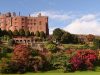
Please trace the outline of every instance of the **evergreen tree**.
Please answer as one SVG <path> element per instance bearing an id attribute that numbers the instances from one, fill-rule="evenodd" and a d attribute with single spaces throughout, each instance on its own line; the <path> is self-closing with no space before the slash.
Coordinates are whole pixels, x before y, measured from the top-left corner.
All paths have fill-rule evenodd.
<path id="1" fill-rule="evenodd" d="M 100 39 L 94 39 L 93 43 L 95 48 L 98 49 L 100 49 Z"/>
<path id="2" fill-rule="evenodd" d="M 15 36 L 19 36 L 19 33 L 17 29 L 15 31 L 14 29 L 13 35 Z"/>
<path id="3" fill-rule="evenodd" d="M 71 34 L 67 32 L 63 34 L 61 38 L 61 42 L 64 43 L 68 43 L 72 42 L 71 38 Z"/>
<path id="4" fill-rule="evenodd" d="M 25 31 L 25 35 L 26 37 L 30 36 L 30 31 L 28 30 Z"/>
<path id="5" fill-rule="evenodd" d="M 25 36 L 25 32 L 24 29 L 20 29 L 19 32 L 20 36 Z"/>
<path id="6" fill-rule="evenodd" d="M 40 32 L 38 31 L 36 31 L 35 35 L 37 36 L 35 37 L 40 37 Z"/>
<path id="7" fill-rule="evenodd" d="M 34 32 L 31 32 L 30 35 L 33 36 L 34 36 Z"/>
<path id="8" fill-rule="evenodd" d="M 42 31 L 40 33 L 40 38 L 42 39 L 46 37 L 45 33 Z"/>
<path id="9" fill-rule="evenodd" d="M 53 37 L 55 40 L 57 42 L 61 40 L 61 37 L 64 33 L 64 31 L 59 28 L 56 28 L 53 32 Z"/>
<path id="10" fill-rule="evenodd" d="M 9 30 L 8 33 L 9 36 L 12 36 L 13 34 L 11 30 Z"/>
<path id="11" fill-rule="evenodd" d="M 1 28 L 0 30 L 0 38 L 3 34 Z"/>

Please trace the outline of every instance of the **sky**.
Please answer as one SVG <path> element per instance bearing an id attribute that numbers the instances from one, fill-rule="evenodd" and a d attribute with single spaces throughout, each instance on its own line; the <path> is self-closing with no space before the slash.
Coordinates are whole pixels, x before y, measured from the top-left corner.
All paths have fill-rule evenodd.
<path id="1" fill-rule="evenodd" d="M 89 34 L 100 35 L 100 0 L 0 0 L 0 11 L 1 13 L 12 12 L 16 12 L 18 14 L 20 11 L 21 15 L 29 16 L 27 15 L 31 14 L 31 16 L 35 16 L 39 13 L 42 13 L 40 14 L 45 15 L 49 17 L 49 31 L 51 35 L 53 31 L 56 28 L 60 28 L 71 33 L 76 34 Z"/>

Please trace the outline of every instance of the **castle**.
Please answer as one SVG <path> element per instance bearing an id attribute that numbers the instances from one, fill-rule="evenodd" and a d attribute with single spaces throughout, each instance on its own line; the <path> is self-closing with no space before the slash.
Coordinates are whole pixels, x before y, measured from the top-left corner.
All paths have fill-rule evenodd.
<path id="1" fill-rule="evenodd" d="M 10 30 L 13 31 L 17 29 L 17 30 L 21 29 L 28 30 L 31 32 L 37 33 L 35 32 L 37 31 L 41 32 L 42 31 L 47 35 L 49 35 L 48 22 L 48 17 L 46 16 L 42 16 L 40 12 L 37 17 L 33 17 L 29 15 L 30 16 L 21 16 L 19 12 L 19 16 L 18 14 L 17 16 L 15 12 L 11 13 L 9 12 L 5 14 L 0 13 L 0 26 L 1 30 L 8 30 L 6 31 Z"/>

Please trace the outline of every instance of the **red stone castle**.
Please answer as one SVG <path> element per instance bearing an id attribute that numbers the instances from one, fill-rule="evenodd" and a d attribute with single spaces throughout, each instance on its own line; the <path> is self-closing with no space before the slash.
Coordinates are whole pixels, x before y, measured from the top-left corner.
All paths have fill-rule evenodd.
<path id="1" fill-rule="evenodd" d="M 29 15 L 30 16 L 21 16 L 19 12 L 19 16 L 18 14 L 17 16 L 15 12 L 11 13 L 9 12 L 5 14 L 1 14 L 0 12 L 0 26 L 1 30 L 8 30 L 6 31 L 10 30 L 13 31 L 17 29 L 17 30 L 21 29 L 28 30 L 31 32 L 37 33 L 35 32 L 37 31 L 41 32 L 42 31 L 47 35 L 49 35 L 48 22 L 48 17 L 46 16 L 41 16 L 41 12 L 37 17 L 33 17 Z"/>

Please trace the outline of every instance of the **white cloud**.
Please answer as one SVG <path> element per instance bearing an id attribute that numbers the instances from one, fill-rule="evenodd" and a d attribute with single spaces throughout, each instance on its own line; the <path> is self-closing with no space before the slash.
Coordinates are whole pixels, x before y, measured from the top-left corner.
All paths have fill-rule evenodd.
<path id="1" fill-rule="evenodd" d="M 72 33 L 77 34 L 91 34 L 100 35 L 100 21 L 98 20 L 100 20 L 97 15 L 93 14 L 89 14 L 87 15 L 86 15 L 76 19 L 69 24 L 65 27 L 63 29 Z"/>
<path id="2" fill-rule="evenodd" d="M 56 27 L 50 27 L 49 30 L 49 34 L 52 34 L 54 29 L 56 29 Z"/>
<path id="3" fill-rule="evenodd" d="M 45 16 L 49 16 L 50 20 L 51 19 L 57 20 L 64 21 L 70 18 L 70 16 L 69 15 L 62 12 L 54 11 L 38 11 L 40 12 L 36 12 L 30 15 L 32 16 L 36 16 L 40 13 Z"/>

